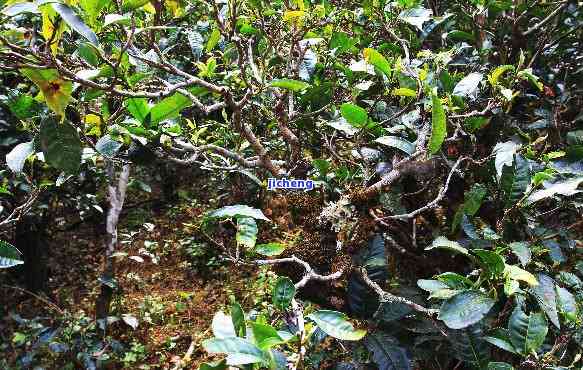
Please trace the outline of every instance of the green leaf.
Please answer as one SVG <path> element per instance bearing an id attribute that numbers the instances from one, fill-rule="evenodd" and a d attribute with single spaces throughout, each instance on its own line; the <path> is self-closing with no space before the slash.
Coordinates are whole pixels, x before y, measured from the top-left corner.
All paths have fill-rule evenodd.
<path id="1" fill-rule="evenodd" d="M 469 74 L 457 83 L 453 91 L 453 95 L 464 97 L 476 97 L 478 89 L 480 83 L 483 79 L 483 74 L 474 72 Z"/>
<path id="2" fill-rule="evenodd" d="M 277 87 L 298 92 L 304 90 L 310 86 L 308 83 L 301 81 L 290 79 L 275 79 L 270 82 L 269 86 L 273 87 Z"/>
<path id="3" fill-rule="evenodd" d="M 369 238 L 366 248 L 361 248 L 353 258 L 354 264 L 356 266 L 365 268 L 369 278 L 376 283 L 382 286 L 386 283 L 388 276 L 388 267 L 384 237 L 377 232 L 372 238 Z M 347 292 L 348 305 L 351 311 L 357 315 L 365 317 L 372 316 L 377 310 L 381 310 L 379 303 L 378 295 L 374 294 L 361 278 L 356 274 L 351 274 L 348 281 Z M 405 315 L 410 311 L 408 307 L 396 303 L 392 304 L 387 302 L 382 309 L 382 316 L 384 321 L 391 321 Z"/>
<path id="4" fill-rule="evenodd" d="M 504 192 L 506 200 L 505 203 L 505 208 L 509 208 L 515 205 L 522 197 L 530 183 L 530 170 L 528 162 L 525 158 L 520 155 L 515 155 L 515 156 L 512 166 L 504 166 L 502 171 L 501 186 Z"/>
<path id="5" fill-rule="evenodd" d="M 265 350 L 269 349 L 277 345 L 285 342 L 279 335 L 277 331 L 270 325 L 252 322 L 251 327 L 253 333 L 253 337 L 255 342 L 260 349 Z"/>
<path id="6" fill-rule="evenodd" d="M 252 249 L 255 245 L 258 231 L 257 225 L 254 218 L 250 217 L 239 217 L 237 220 L 237 226 L 236 241 L 238 245 L 241 245 L 248 249 Z"/>
<path id="7" fill-rule="evenodd" d="M 490 84 L 494 87 L 498 85 L 500 77 L 506 72 L 509 71 L 514 71 L 515 69 L 513 65 L 501 65 L 503 66 L 499 66 L 488 76 L 488 80 Z"/>
<path id="8" fill-rule="evenodd" d="M 126 12 L 139 8 L 145 5 L 150 1 L 148 0 L 124 0 L 122 5 L 122 9 L 125 13 Z"/>
<path id="9" fill-rule="evenodd" d="M 18 173 L 22 172 L 26 159 L 32 154 L 34 153 L 34 144 L 32 140 L 31 142 L 21 143 L 15 146 L 6 156 L 6 163 L 12 172 Z"/>
<path id="10" fill-rule="evenodd" d="M 21 254 L 18 249 L 7 242 L 0 240 L 0 269 L 7 268 L 25 263 L 20 259 Z"/>
<path id="11" fill-rule="evenodd" d="M 453 329 L 461 329 L 476 323 L 484 318 L 496 302 L 490 297 L 479 291 L 468 290 L 457 294 L 446 301 L 442 305 L 438 317 L 441 320 L 449 327 Z"/>
<path id="12" fill-rule="evenodd" d="M 273 303 L 278 309 L 283 310 L 287 309 L 290 305 L 296 293 L 296 289 L 292 281 L 287 277 L 278 277 L 274 286 L 272 293 L 272 299 Z"/>
<path id="13" fill-rule="evenodd" d="M 530 262 L 532 254 L 531 253 L 528 242 L 514 242 L 509 244 L 509 246 L 512 251 L 518 258 L 520 262 L 520 264 L 524 266 Z"/>
<path id="14" fill-rule="evenodd" d="M 366 62 L 372 65 L 378 69 L 382 72 L 389 78 L 391 77 L 391 67 L 389 63 L 384 56 L 374 49 L 370 48 L 365 48 L 363 52 L 364 58 Z"/>
<path id="15" fill-rule="evenodd" d="M 412 155 L 415 151 L 415 144 L 412 143 L 400 137 L 394 136 L 383 136 L 376 139 L 375 142 L 398 149 L 404 152 L 409 155 Z"/>
<path id="16" fill-rule="evenodd" d="M 358 128 L 362 127 L 366 125 L 368 121 L 368 114 L 366 110 L 354 104 L 350 103 L 345 103 L 341 105 L 340 110 L 342 117 L 349 123 L 353 126 Z"/>
<path id="17" fill-rule="evenodd" d="M 460 245 L 458 242 L 450 240 L 443 236 L 440 236 L 435 239 L 431 245 L 425 248 L 425 250 L 430 250 L 438 248 L 440 249 L 444 249 L 458 253 L 468 256 L 469 254 L 468 250 Z"/>
<path id="18" fill-rule="evenodd" d="M 524 79 L 529 81 L 536 87 L 541 91 L 543 91 L 543 83 L 539 81 L 538 77 L 534 75 L 531 68 L 527 69 L 524 69 L 518 72 L 517 75 L 518 78 Z"/>
<path id="19" fill-rule="evenodd" d="M 231 338 L 214 338 L 203 341 L 202 344 L 206 351 L 212 354 L 221 353 L 229 355 L 227 358 L 227 365 L 238 365 L 258 363 L 266 363 L 267 359 L 265 353 L 260 349 L 249 341 L 242 338 L 233 337 Z"/>
<path id="20" fill-rule="evenodd" d="M 82 43 L 81 43 L 77 49 L 77 52 L 81 58 L 91 65 L 95 67 L 99 66 L 99 57 L 93 45 L 89 43 L 84 42 Z"/>
<path id="21" fill-rule="evenodd" d="M 79 4 L 84 11 L 84 12 L 88 14 L 91 19 L 94 20 L 100 15 L 101 10 L 105 7 L 110 4 L 110 0 L 79 0 Z"/>
<path id="22" fill-rule="evenodd" d="M 251 217 L 255 219 L 261 220 L 270 221 L 263 213 L 261 210 L 250 207 L 246 205 L 231 205 L 233 206 L 228 206 L 209 212 L 207 215 L 208 218 L 221 218 L 244 217 Z"/>
<path id="23" fill-rule="evenodd" d="M 363 340 L 366 347 L 372 354 L 373 361 L 378 365 L 379 369 L 386 370 L 408 370 L 412 369 L 411 361 L 406 350 L 400 346 L 396 339 L 383 332 L 376 332 L 369 335 Z"/>
<path id="24" fill-rule="evenodd" d="M 491 357 L 489 347 L 483 337 L 483 325 L 479 324 L 475 324 L 467 328 L 458 330 L 454 330 L 446 328 L 445 333 L 450 344 L 449 349 L 451 356 L 470 364 L 472 369 L 483 369 L 488 361 Z"/>
<path id="25" fill-rule="evenodd" d="M 531 204 L 538 201 L 551 197 L 558 195 L 571 196 L 577 194 L 581 192 L 581 190 L 577 190 L 579 186 L 583 181 L 583 176 L 578 177 L 565 180 L 560 180 L 549 184 L 545 184 L 545 189 L 539 190 L 534 192 L 529 196 L 527 200 L 527 204 Z"/>
<path id="26" fill-rule="evenodd" d="M 518 353 L 516 347 L 515 349 L 510 339 L 510 334 L 508 329 L 499 328 L 493 331 L 490 336 L 484 337 L 484 340 L 499 348 L 512 353 Z"/>
<path id="27" fill-rule="evenodd" d="M 147 116 L 150 112 L 150 108 L 148 102 L 146 98 L 130 98 L 125 101 L 126 108 L 134 118 L 143 124 L 145 121 Z"/>
<path id="28" fill-rule="evenodd" d="M 525 282 L 531 286 L 535 286 L 539 284 L 537 280 L 536 277 L 529 272 L 520 268 L 520 267 L 512 265 L 505 265 L 504 272 L 505 276 L 512 280 L 521 281 Z"/>
<path id="29" fill-rule="evenodd" d="M 163 99 L 151 108 L 151 120 L 152 124 L 156 124 L 168 119 L 174 118 L 179 115 L 180 111 L 192 105 L 192 100 L 179 93 L 176 93 L 172 95 Z"/>
<path id="30" fill-rule="evenodd" d="M 210 363 L 204 363 L 200 365 L 199 370 L 228 370 L 228 365 L 226 364 L 226 360 L 220 360 L 222 361 L 217 361 Z"/>
<path id="31" fill-rule="evenodd" d="M 407 88 L 398 88 L 392 90 L 392 95 L 398 96 L 415 97 L 417 96 L 417 92 L 414 90 Z"/>
<path id="32" fill-rule="evenodd" d="M 211 324 L 213 335 L 217 338 L 228 338 L 237 336 L 235 330 L 231 316 L 226 315 L 223 311 L 217 311 L 214 316 Z"/>
<path id="33" fill-rule="evenodd" d="M 495 167 L 498 179 L 500 179 L 502 175 L 503 167 L 506 166 L 512 166 L 514 159 L 514 155 L 521 146 L 511 141 L 508 141 L 503 143 L 497 143 L 492 151 L 495 155 Z"/>
<path id="34" fill-rule="evenodd" d="M 237 336 L 242 337 L 246 337 L 246 330 L 245 315 L 242 308 L 239 303 L 236 302 L 231 305 L 231 318 L 233 327 L 235 332 Z"/>
<path id="35" fill-rule="evenodd" d="M 488 365 L 488 366 L 487 370 L 514 370 L 514 367 L 511 365 L 507 363 L 503 362 L 490 362 Z"/>
<path id="36" fill-rule="evenodd" d="M 444 140 L 447 134 L 446 117 L 444 109 L 440 99 L 436 94 L 432 94 L 432 128 L 428 146 L 428 150 L 430 154 L 434 154 L 439 151 Z"/>
<path id="37" fill-rule="evenodd" d="M 476 214 L 480 207 L 486 194 L 487 194 L 487 190 L 485 186 L 476 182 L 468 192 L 464 194 L 464 203 L 463 207 L 465 215 L 473 216 Z"/>
<path id="38" fill-rule="evenodd" d="M 99 42 L 96 35 L 81 19 L 70 7 L 64 4 L 60 3 L 51 3 L 52 7 L 70 27 L 78 33 L 89 41 L 92 45 L 98 46 Z"/>
<path id="39" fill-rule="evenodd" d="M 273 242 L 272 243 L 260 244 L 256 245 L 254 251 L 256 253 L 266 256 L 276 256 L 281 254 L 285 250 L 285 246 L 281 243 L 277 243 Z"/>
<path id="40" fill-rule="evenodd" d="M 578 309 L 576 300 L 572 293 L 571 293 L 566 289 L 556 285 L 557 301 L 557 306 L 559 310 L 563 315 L 565 319 L 574 323 L 577 321 L 578 313 Z"/>
<path id="41" fill-rule="evenodd" d="M 484 270 L 490 278 L 498 277 L 504 272 L 505 266 L 504 260 L 501 255 L 493 251 L 486 250 L 482 249 L 475 249 L 471 252 L 477 256 L 478 256 L 479 261 Z"/>
<path id="42" fill-rule="evenodd" d="M 114 14 L 107 14 L 106 16 L 105 14 L 104 22 L 103 26 L 104 28 L 112 24 L 119 24 L 127 26 L 131 25 L 131 19 L 130 17 L 126 15 Z"/>
<path id="43" fill-rule="evenodd" d="M 220 39 L 221 33 L 220 35 L 220 31 L 218 28 L 214 28 L 207 42 L 205 50 L 207 53 L 211 51 L 216 46 Z"/>
<path id="44" fill-rule="evenodd" d="M 352 341 L 357 341 L 363 338 L 366 334 L 366 330 L 360 329 L 355 329 L 344 313 L 328 310 L 320 310 L 308 315 L 308 318 L 315 322 L 326 334 L 338 339 Z"/>
<path id="45" fill-rule="evenodd" d="M 68 104 L 71 98 L 72 88 L 72 82 L 61 79 L 56 69 L 37 69 L 25 68 L 18 71 L 35 83 L 39 88 L 49 108 L 60 116 L 64 116 L 64 111 Z"/>
<path id="46" fill-rule="evenodd" d="M 9 5 L 2 9 L 1 13 L 8 17 L 12 17 L 24 13 L 29 13 L 38 14 L 39 10 L 37 4 L 33 2 L 20 2 Z"/>
<path id="47" fill-rule="evenodd" d="M 552 278 L 542 273 L 537 274 L 538 285 L 532 288 L 530 292 L 536 299 L 539 305 L 553 324 L 560 330 L 560 325 L 558 316 L 556 298 L 555 283 Z"/>
<path id="48" fill-rule="evenodd" d="M 95 145 L 97 151 L 106 157 L 113 158 L 117 153 L 122 146 L 122 143 L 112 139 L 111 135 L 105 135 L 99 139 Z"/>
<path id="49" fill-rule="evenodd" d="M 533 353 L 542 345 L 547 334 L 548 328 L 544 315 L 541 313 L 531 313 L 530 315 L 526 315 L 518 306 L 514 311 L 509 320 L 509 336 L 514 348 L 521 354 L 526 355 Z"/>
<path id="50" fill-rule="evenodd" d="M 419 7 L 405 10 L 400 13 L 398 17 L 405 22 L 414 26 L 421 31 L 423 31 L 423 23 L 427 22 L 431 19 L 432 11 L 425 8 Z"/>
<path id="51" fill-rule="evenodd" d="M 57 123 L 53 118 L 47 118 L 42 123 L 40 130 L 40 143 L 44 156 L 46 162 L 53 167 L 61 171 L 71 174 L 77 173 L 81 163 L 82 149 L 80 140 L 76 129 L 67 122 Z"/>

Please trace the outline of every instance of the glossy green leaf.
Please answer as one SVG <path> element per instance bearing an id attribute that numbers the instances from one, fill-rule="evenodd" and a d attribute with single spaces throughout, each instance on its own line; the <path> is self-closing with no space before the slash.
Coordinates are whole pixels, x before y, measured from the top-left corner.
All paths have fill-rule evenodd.
<path id="1" fill-rule="evenodd" d="M 513 207 L 523 196 L 530 182 L 530 168 L 526 159 L 520 155 L 516 155 L 512 165 L 513 166 L 504 166 L 501 179 L 501 186 L 505 194 L 506 201 L 505 204 L 505 208 Z"/>
<path id="2" fill-rule="evenodd" d="M 496 302 L 484 293 L 478 291 L 468 290 L 457 294 L 446 301 L 442 305 L 438 317 L 441 320 L 450 328 L 455 329 L 461 329 L 476 323 L 484 318 Z"/>
<path id="3" fill-rule="evenodd" d="M 61 3 L 51 3 L 52 7 L 72 29 L 88 40 L 92 45 L 98 46 L 99 42 L 97 36 L 82 20 L 68 5 Z"/>
<path id="4" fill-rule="evenodd" d="M 130 98 L 125 101 L 125 105 L 127 109 L 133 117 L 141 123 L 144 123 L 148 114 L 150 113 L 150 108 L 148 102 L 146 98 Z"/>
<path id="5" fill-rule="evenodd" d="M 415 151 L 415 145 L 407 140 L 400 137 L 394 136 L 383 136 L 376 139 L 375 142 L 398 149 L 404 152 L 409 155 L 412 155 Z"/>
<path id="6" fill-rule="evenodd" d="M 362 339 L 366 334 L 366 330 L 360 329 L 355 329 L 353 325 L 348 320 L 345 314 L 340 312 L 328 310 L 320 310 L 308 315 L 308 318 L 315 322 L 321 330 L 322 330 L 327 334 L 335 338 L 343 340 L 356 341 Z"/>
<path id="7" fill-rule="evenodd" d="M 350 124 L 355 127 L 360 128 L 366 125 L 368 121 L 368 114 L 366 110 L 354 104 L 350 103 L 345 103 L 341 105 L 340 110 L 342 117 Z"/>
<path id="8" fill-rule="evenodd" d="M 488 365 L 488 366 L 487 370 L 514 370 L 514 367 L 511 365 L 507 363 L 503 362 L 490 362 Z"/>
<path id="9" fill-rule="evenodd" d="M 0 269 L 7 268 L 25 263 L 21 259 L 21 254 L 18 249 L 7 242 L 0 240 Z"/>
<path id="10" fill-rule="evenodd" d="M 34 144 L 32 140 L 31 142 L 21 143 L 15 146 L 6 156 L 6 164 L 10 169 L 13 173 L 18 173 L 22 172 L 26 159 L 32 154 L 34 153 Z"/>
<path id="11" fill-rule="evenodd" d="M 231 316 L 226 315 L 223 311 L 219 311 L 215 313 L 213 318 L 211 328 L 212 326 L 213 335 L 217 338 L 228 338 L 237 336 L 235 330 Z"/>
<path id="12" fill-rule="evenodd" d="M 285 246 L 281 243 L 277 243 L 273 242 L 272 243 L 260 244 L 256 245 L 254 251 L 256 253 L 266 256 L 276 256 L 281 254 L 285 250 Z"/>
<path id="13" fill-rule="evenodd" d="M 450 240 L 443 236 L 439 236 L 433 241 L 431 245 L 425 248 L 425 250 L 430 250 L 438 248 L 439 249 L 444 249 L 465 255 L 470 255 L 467 249 L 461 246 L 458 242 Z"/>
<path id="14" fill-rule="evenodd" d="M 480 249 L 475 249 L 471 252 L 476 255 L 481 265 L 490 278 L 499 277 L 504 272 L 505 266 L 504 260 L 501 255 L 493 251 Z"/>
<path id="15" fill-rule="evenodd" d="M 229 355 L 227 358 L 227 365 L 238 365 L 258 363 L 264 363 L 267 361 L 266 354 L 260 349 L 249 341 L 242 338 L 232 337 L 230 338 L 214 338 L 203 341 L 202 344 L 206 351 L 212 354 L 221 353 Z"/>
<path id="16" fill-rule="evenodd" d="M 296 293 L 296 289 L 293 283 L 290 278 L 284 277 L 278 277 L 274 286 L 272 293 L 272 299 L 273 303 L 278 309 L 283 310 L 287 309 L 290 305 Z"/>
<path id="17" fill-rule="evenodd" d="M 556 285 L 557 305 L 559 312 L 563 315 L 565 319 L 571 322 L 575 323 L 577 320 L 579 309 L 575 298 L 573 294 L 566 289 Z"/>
<path id="18" fill-rule="evenodd" d="M 554 280 L 550 277 L 542 273 L 538 273 L 537 276 L 538 285 L 531 288 L 531 293 L 536 299 L 539 305 L 553 324 L 559 329 L 560 329 L 557 307 L 557 300 Z"/>
<path id="19" fill-rule="evenodd" d="M 55 168 L 66 173 L 71 174 L 77 173 L 81 163 L 82 148 L 77 130 L 67 122 L 58 123 L 55 119 L 47 118 L 42 123 L 40 131 L 40 143 L 44 156 L 45 161 L 50 165 Z"/>
<path id="20" fill-rule="evenodd" d="M 275 79 L 277 80 L 272 80 L 269 85 L 269 86 L 273 87 L 277 87 L 298 92 L 304 90 L 310 86 L 308 83 L 301 81 L 290 79 Z"/>
<path id="21" fill-rule="evenodd" d="M 389 78 L 391 77 L 391 68 L 390 64 L 383 55 L 374 49 L 370 48 L 366 48 L 363 52 L 364 58 L 367 62 L 375 67 L 382 72 Z"/>
<path id="22" fill-rule="evenodd" d="M 389 370 L 393 369 L 398 370 L 408 370 L 413 369 L 411 360 L 406 350 L 400 346 L 396 339 L 383 332 L 379 331 L 366 336 L 364 340 L 364 344 L 368 350 L 372 353 L 372 358 L 381 370 Z"/>
<path id="23" fill-rule="evenodd" d="M 478 89 L 480 83 L 483 79 L 483 74 L 474 72 L 469 74 L 457 83 L 453 91 L 453 95 L 464 97 L 474 97 L 477 95 Z"/>
<path id="24" fill-rule="evenodd" d="M 532 254 L 528 242 L 514 242 L 509 244 L 509 246 L 512 251 L 518 258 L 520 262 L 520 264 L 524 266 L 524 265 L 528 264 L 531 260 Z"/>
<path id="25" fill-rule="evenodd" d="M 113 158 L 117 154 L 122 145 L 123 144 L 115 140 L 109 135 L 105 135 L 99 139 L 95 145 L 97 151 L 106 157 Z"/>
<path id="26" fill-rule="evenodd" d="M 269 325 L 252 322 L 251 327 L 253 334 L 253 338 L 258 347 L 263 350 L 266 350 L 275 346 L 281 344 L 285 342 L 279 335 L 277 331 L 273 327 Z"/>
<path id="27" fill-rule="evenodd" d="M 269 221 L 269 219 L 265 216 L 261 210 L 250 207 L 246 205 L 231 205 L 233 206 L 228 206 L 209 212 L 207 215 L 208 218 L 220 218 L 243 217 L 250 217 L 258 220 L 262 220 Z"/>
<path id="28" fill-rule="evenodd" d="M 252 249 L 255 245 L 258 231 L 257 225 L 255 219 L 251 217 L 239 217 L 237 220 L 237 227 L 236 240 L 237 244 L 243 246 L 248 249 Z"/>
<path id="29" fill-rule="evenodd" d="M 491 332 L 489 336 L 484 337 L 484 340 L 497 347 L 506 351 L 513 353 L 518 353 L 517 349 L 513 345 L 510 339 L 510 334 L 508 329 L 499 328 Z"/>
<path id="30" fill-rule="evenodd" d="M 151 108 L 151 122 L 155 124 L 159 123 L 165 120 L 177 117 L 182 110 L 192 105 L 192 100 L 179 93 L 176 93 L 163 99 Z"/>
<path id="31" fill-rule="evenodd" d="M 435 154 L 440 150 L 441 146 L 447 135 L 447 128 L 445 111 L 440 99 L 436 94 L 432 94 L 432 127 L 431 134 L 428 145 L 428 150 L 430 154 Z"/>
<path id="32" fill-rule="evenodd" d="M 124 12 L 132 11 L 133 10 L 141 7 L 145 5 L 150 1 L 148 0 L 124 0 L 122 4 L 122 8 Z"/>
<path id="33" fill-rule="evenodd" d="M 242 337 L 246 337 L 246 328 L 245 315 L 241 306 L 239 303 L 236 302 L 231 305 L 231 312 L 230 310 L 232 323 L 235 332 L 237 336 Z"/>
<path id="34" fill-rule="evenodd" d="M 519 353 L 526 355 L 530 354 L 536 351 L 543 343 L 548 331 L 547 323 L 545 317 L 542 313 L 531 313 L 530 315 L 526 315 L 520 308 L 516 308 L 509 319 L 509 334 L 510 340 Z"/>
<path id="35" fill-rule="evenodd" d="M 215 45 L 216 46 L 220 39 L 221 33 L 220 35 L 220 31 L 218 28 L 214 28 L 210 35 L 208 40 L 206 46 L 205 50 L 207 53 L 214 49 Z"/>

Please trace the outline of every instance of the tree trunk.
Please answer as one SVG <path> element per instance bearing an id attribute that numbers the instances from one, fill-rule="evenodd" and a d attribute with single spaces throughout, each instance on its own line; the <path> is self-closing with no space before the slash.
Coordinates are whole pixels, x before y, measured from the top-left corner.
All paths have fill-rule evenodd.
<path id="1" fill-rule="evenodd" d="M 120 214 L 122 210 L 126 194 L 130 171 L 130 164 L 124 164 L 116 182 L 115 169 L 115 164 L 111 161 L 107 161 L 106 168 L 108 183 L 109 207 L 106 220 L 105 259 L 105 263 L 101 279 L 101 291 L 96 301 L 96 320 L 106 319 L 109 314 L 109 307 L 115 291 L 117 287 L 115 280 L 115 262 L 111 257 L 116 250 L 118 242 L 117 229 Z"/>
<path id="2" fill-rule="evenodd" d="M 15 246 L 22 252 L 24 263 L 21 267 L 22 274 L 27 289 L 33 292 L 45 292 L 48 272 L 47 269 L 47 260 L 48 244 L 43 237 L 45 223 L 40 216 L 25 215 L 17 222 L 15 230 Z"/>

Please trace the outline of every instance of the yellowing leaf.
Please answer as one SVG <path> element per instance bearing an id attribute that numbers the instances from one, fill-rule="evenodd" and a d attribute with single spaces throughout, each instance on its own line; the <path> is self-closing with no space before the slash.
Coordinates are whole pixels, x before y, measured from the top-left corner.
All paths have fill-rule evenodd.
<path id="1" fill-rule="evenodd" d="M 305 11 L 300 10 L 296 10 L 294 11 L 286 11 L 283 16 L 284 21 L 286 21 L 296 25 L 296 26 L 300 26 L 303 22 L 303 19 L 305 15 Z"/>
<path id="2" fill-rule="evenodd" d="M 535 276 L 529 272 L 517 266 L 511 265 L 505 265 L 504 274 L 509 278 L 513 280 L 517 280 L 525 282 L 531 286 L 537 286 L 538 282 Z"/>
<path id="3" fill-rule="evenodd" d="M 45 40 L 50 43 L 50 49 L 53 54 L 57 54 L 58 45 L 62 37 L 62 35 L 67 25 L 59 18 L 57 13 L 56 13 L 49 4 L 44 6 L 40 7 L 42 14 L 42 35 Z"/>
<path id="4" fill-rule="evenodd" d="M 101 136 L 101 127 L 102 123 L 101 119 L 98 115 L 92 114 L 87 114 L 84 118 L 84 122 L 88 128 L 87 135 L 100 136 Z"/>
<path id="5" fill-rule="evenodd" d="M 392 95 L 399 96 L 415 97 L 416 95 L 416 91 L 413 90 L 408 88 L 397 88 L 392 91 Z"/>
<path id="6" fill-rule="evenodd" d="M 184 8 L 180 5 L 180 1 L 176 0 L 167 0 L 163 3 L 167 8 L 172 13 L 175 18 L 184 15 Z"/>
<path id="7" fill-rule="evenodd" d="M 45 101 L 50 109 L 52 110 L 60 116 L 64 116 L 64 111 L 71 98 L 72 86 L 71 81 L 63 80 L 55 69 L 20 69 L 20 72 L 38 86 L 41 91 Z"/>

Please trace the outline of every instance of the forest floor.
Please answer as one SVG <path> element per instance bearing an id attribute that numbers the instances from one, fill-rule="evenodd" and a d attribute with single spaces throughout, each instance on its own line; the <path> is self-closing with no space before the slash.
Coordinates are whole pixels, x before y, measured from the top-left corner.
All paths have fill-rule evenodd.
<path id="1" fill-rule="evenodd" d="M 203 240 L 194 225 L 206 210 L 199 202 L 183 199 L 161 211 L 142 206 L 126 209 L 119 226 L 120 252 L 117 261 L 117 280 L 122 292 L 113 299 L 111 315 L 120 318 L 126 315 L 137 318 L 137 329 L 119 320 L 108 327 L 109 336 L 122 343 L 128 351 L 109 368 L 152 369 L 172 369 L 184 356 L 190 345 L 195 347 L 186 369 L 198 369 L 198 364 L 209 359 L 201 345 L 202 340 L 213 336 L 210 329 L 213 315 L 235 299 L 245 307 L 260 304 L 261 298 L 269 293 L 269 273 L 250 268 L 233 267 L 221 262 L 213 251 L 213 246 Z M 0 295 L 7 305 L 0 304 L 0 338 L 10 342 L 10 350 L 0 353 L 0 365 L 3 357 L 11 365 L 34 345 L 34 340 L 19 346 L 15 338 L 22 331 L 13 316 L 29 319 L 37 318 L 39 322 L 48 327 L 59 321 L 59 316 L 68 315 L 69 322 L 94 317 L 94 301 L 99 292 L 99 277 L 103 264 L 103 225 L 84 223 L 70 231 L 53 231 L 49 243 L 49 277 L 47 293 L 36 296 L 8 286 L 21 285 L 14 273 L 0 275 Z M 63 368 L 64 363 L 52 364 L 50 358 L 40 362 L 48 369 Z M 81 365 L 74 360 L 76 369 Z"/>

